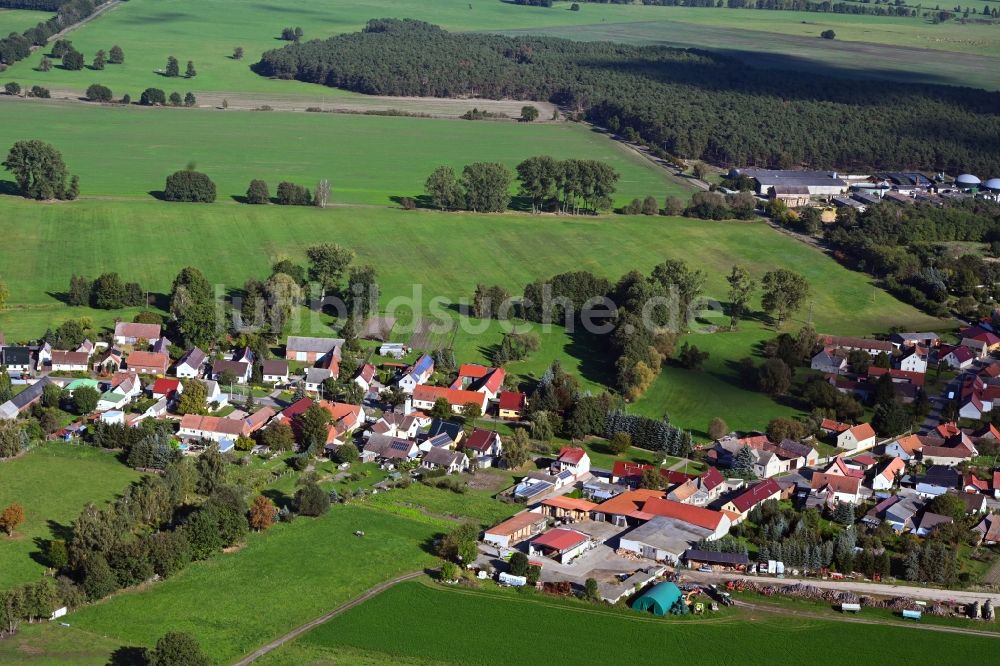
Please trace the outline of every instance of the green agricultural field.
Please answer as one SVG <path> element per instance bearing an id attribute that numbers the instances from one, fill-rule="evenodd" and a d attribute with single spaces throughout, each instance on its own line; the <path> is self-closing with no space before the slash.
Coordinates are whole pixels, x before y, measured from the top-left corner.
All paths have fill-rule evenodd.
<path id="1" fill-rule="evenodd" d="M 21 457 L 0 463 L 0 509 L 16 501 L 25 508 L 26 521 L 11 538 L 0 534 L 0 591 L 41 577 L 45 567 L 34 558 L 40 557 L 40 541 L 66 537 L 66 532 L 88 502 L 103 503 L 112 499 L 140 475 L 119 462 L 113 455 L 85 447 L 75 447 L 60 443 L 49 443 L 35 448 Z"/>
<path id="2" fill-rule="evenodd" d="M 133 664 L 142 663 L 135 658 L 141 655 L 142 648 L 123 649 L 120 642 L 71 627 L 62 626 L 56 623 L 22 624 L 17 634 L 6 637 L 0 643 L 0 663 L 15 666 L 92 666 L 109 663 Z M 117 662 L 109 661 L 109 656 L 114 654 L 121 655 L 123 659 Z"/>
<path id="3" fill-rule="evenodd" d="M 522 29 L 504 32 L 508 34 L 541 34 L 571 39 L 659 45 L 706 49 L 736 58 L 758 68 L 804 71 L 813 74 L 967 86 L 992 90 L 1000 89 L 1000 50 L 997 26 L 926 26 L 932 30 L 926 33 L 913 19 L 894 19 L 885 23 L 868 23 L 882 17 L 848 17 L 843 15 L 808 13 L 809 20 L 784 20 L 786 13 L 799 17 L 799 12 L 767 12 L 756 10 L 702 10 L 695 8 L 664 7 L 670 20 Z M 837 40 L 820 39 L 819 34 L 826 29 L 835 29 Z M 838 20 L 848 18 L 864 22 L 863 26 L 845 25 Z M 905 26 L 905 40 L 894 29 Z M 688 12 L 675 18 L 675 12 Z"/>
<path id="4" fill-rule="evenodd" d="M 331 609 L 375 585 L 394 576 L 432 564 L 435 559 L 424 550 L 439 528 L 360 506 L 333 506 L 328 514 L 318 519 L 300 518 L 290 525 L 280 524 L 263 534 L 250 536 L 247 545 L 240 551 L 191 565 L 175 577 L 139 591 L 120 594 L 104 602 L 71 613 L 66 620 L 76 629 L 126 645 L 150 646 L 166 631 L 192 632 L 215 663 L 229 663 L 262 644 Z M 367 534 L 362 540 L 352 534 L 359 529 Z M 50 631 L 61 631 L 56 625 Z"/>
<path id="5" fill-rule="evenodd" d="M 307 40 L 360 29 L 368 19 L 385 17 L 416 18 L 440 24 L 451 30 L 490 30 L 539 29 L 551 27 L 669 21 L 709 27 L 761 31 L 780 36 L 814 37 L 827 26 L 836 29 L 838 39 L 994 56 L 1000 55 L 1000 38 L 990 25 L 931 24 L 923 19 L 749 10 L 586 4 L 577 12 L 569 11 L 569 2 L 559 2 L 551 9 L 518 6 L 498 0 L 288 0 L 279 6 L 266 3 L 244 4 L 235 0 L 131 0 L 72 33 L 73 42 L 89 62 L 96 51 L 117 44 L 125 50 L 126 62 L 121 66 L 110 66 L 100 73 L 87 70 L 72 72 L 56 68 L 47 73 L 35 72 L 43 50 L 0 75 L 0 81 L 12 80 L 54 88 L 81 91 L 97 80 L 120 92 L 128 92 L 135 97 L 146 87 L 179 87 L 196 92 L 233 91 L 325 97 L 344 94 L 321 86 L 261 79 L 248 68 L 263 51 L 283 45 L 276 37 L 284 26 L 302 26 Z M 158 73 L 170 55 L 195 63 L 199 74 L 193 81 L 163 79 Z M 247 55 L 241 62 L 230 58 L 234 46 L 243 46 Z M 823 52 L 827 45 L 816 38 L 816 52 Z M 912 67 L 922 69 L 922 60 Z"/>
<path id="6" fill-rule="evenodd" d="M 320 178 L 331 179 L 333 203 L 390 205 L 393 197 L 421 195 L 427 176 L 439 165 L 450 165 L 459 172 L 467 164 L 478 161 L 501 161 L 513 169 L 523 159 L 543 153 L 559 158 L 602 159 L 620 173 L 616 204 L 652 194 L 662 201 L 669 194 L 687 199 L 692 189 L 642 156 L 583 124 L 567 123 L 538 124 L 336 114 L 272 113 L 177 109 L 109 108 L 0 98 L 0 153 L 19 139 L 39 138 L 59 148 L 70 170 L 80 175 L 82 196 L 151 198 L 150 192 L 162 190 L 167 175 L 192 163 L 215 180 L 220 202 L 245 195 L 250 179 L 259 178 L 268 181 L 273 196 L 280 180 L 292 180 L 313 189 Z"/>
<path id="7" fill-rule="evenodd" d="M 735 650 L 744 664 L 797 664 L 822 661 L 842 650 L 846 628 L 843 622 L 728 610 L 715 617 L 678 619 L 656 618 L 628 610 L 612 609 L 511 591 L 480 591 L 438 587 L 422 582 L 409 582 L 394 588 L 315 629 L 261 660 L 263 666 L 287 666 L 310 663 L 395 664 L 437 664 L 500 665 L 510 663 L 511 641 L 531 647 L 518 651 L 519 663 L 546 665 L 590 662 L 598 654 L 616 663 L 643 663 L 651 654 L 697 654 L 699 664 L 731 664 Z M 939 664 L 944 654 L 954 663 L 977 657 L 994 646 L 992 637 L 944 636 L 938 633 L 892 626 L 852 624 L 849 628 L 852 645 L 892 644 L 893 658 L 908 664 Z M 381 632 L 371 630 L 387 617 L 420 617 L 419 631 Z M 455 631 L 452 620 L 457 617 L 474 617 L 478 623 L 503 630 L 481 632 Z M 572 639 L 565 638 L 567 627 L 572 627 Z"/>
<path id="8" fill-rule="evenodd" d="M 0 35 L 6 36 L 12 32 L 21 33 L 52 17 L 53 13 L 44 11 L 22 10 L 0 9 Z"/>

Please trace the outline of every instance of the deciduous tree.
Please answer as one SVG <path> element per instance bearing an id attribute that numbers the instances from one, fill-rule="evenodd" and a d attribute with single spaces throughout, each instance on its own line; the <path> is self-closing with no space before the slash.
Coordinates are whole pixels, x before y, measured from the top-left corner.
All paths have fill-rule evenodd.
<path id="1" fill-rule="evenodd" d="M 275 521 L 277 510 L 272 501 L 264 495 L 259 495 L 255 497 L 249 511 L 249 522 L 250 528 L 257 532 L 265 531 L 271 527 Z"/>
<path id="2" fill-rule="evenodd" d="M 12 503 L 0 511 L 0 529 L 7 533 L 8 536 L 13 536 L 15 530 L 25 520 L 25 514 L 23 506 L 18 503 Z"/>

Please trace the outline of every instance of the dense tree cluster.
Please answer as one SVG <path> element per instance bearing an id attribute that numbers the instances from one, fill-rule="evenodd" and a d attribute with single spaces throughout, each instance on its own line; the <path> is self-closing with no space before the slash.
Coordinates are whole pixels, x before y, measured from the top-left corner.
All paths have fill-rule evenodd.
<path id="1" fill-rule="evenodd" d="M 943 243 L 955 241 L 992 243 L 995 255 L 1000 252 L 1000 205 L 981 199 L 966 199 L 947 202 L 940 207 L 920 203 L 906 206 L 885 202 L 870 207 L 863 213 L 839 212 L 837 222 L 826 229 L 825 236 L 844 261 L 883 280 L 883 286 L 897 297 L 935 315 L 946 315 L 951 307 L 966 317 L 989 316 L 990 304 L 1000 296 L 1000 291 L 995 286 L 1000 278 L 1000 266 L 975 254 L 957 255 Z"/>
<path id="2" fill-rule="evenodd" d="M 102 309 L 119 309 L 125 307 L 138 307 L 146 304 L 146 296 L 141 286 L 134 282 L 125 283 L 117 272 L 110 272 L 101 275 L 95 281 L 82 275 L 72 274 L 66 298 L 68 305 L 91 307 Z"/>
<path id="3" fill-rule="evenodd" d="M 476 212 L 501 212 L 507 209 L 511 199 L 510 190 L 513 175 L 505 165 L 498 163 L 477 162 L 464 167 L 461 177 L 457 176 L 453 169 L 447 166 L 438 167 L 428 178 L 425 183 L 425 190 L 434 207 L 444 210 L 470 210 Z"/>
<path id="4" fill-rule="evenodd" d="M 597 212 L 610 208 L 619 174 L 605 163 L 597 160 L 556 160 L 548 156 L 536 156 L 521 162 L 516 168 L 520 185 L 519 194 L 531 202 L 533 212 L 544 210 L 555 210 L 577 214 L 583 210 Z"/>
<path id="5" fill-rule="evenodd" d="M 605 436 L 610 439 L 617 433 L 627 433 L 636 445 L 672 456 L 686 457 L 692 451 L 692 438 L 690 432 L 682 430 L 671 424 L 667 419 L 657 420 L 642 416 L 629 414 L 616 410 L 608 413 L 605 426 Z"/>
<path id="6" fill-rule="evenodd" d="M 85 96 L 88 101 L 107 103 L 112 101 L 113 95 L 111 89 L 103 85 L 94 83 L 86 91 Z"/>
<path id="7" fill-rule="evenodd" d="M 815 1 L 809 0 L 725 0 L 725 4 L 720 0 L 640 0 L 645 5 L 694 7 L 701 8 L 713 8 L 746 9 L 801 11 L 859 15 L 892 16 L 904 17 L 917 15 L 917 9 L 908 6 L 901 1 L 891 4 L 887 1 L 883 3 L 835 2 L 828 0 Z M 584 2 L 606 4 L 632 4 L 635 0 L 581 0 Z M 534 4 L 545 0 L 515 0 L 515 4 Z"/>
<path id="8" fill-rule="evenodd" d="M 915 168 L 986 173 L 1000 173 L 1000 155 L 992 148 L 1000 136 L 1000 94 L 973 89 L 885 82 L 852 81 L 850 86 L 822 76 L 780 77 L 721 56 L 659 46 L 630 46 L 605 42 L 578 42 L 545 37 L 509 37 L 485 34 L 451 34 L 435 26 L 412 20 L 372 19 L 362 32 L 297 44 L 266 52 L 254 67 L 261 75 L 312 82 L 368 94 L 449 97 L 479 96 L 497 98 L 549 100 L 578 110 L 593 122 L 660 151 L 687 159 L 703 159 L 717 164 L 857 168 Z M 948 122 L 928 123 L 925 118 L 947 118 Z"/>
<path id="9" fill-rule="evenodd" d="M 51 36 L 87 18 L 109 0 L 0 0 L 0 7 L 18 9 L 34 9 L 55 12 L 55 15 L 20 34 L 11 33 L 6 37 L 0 39 L 0 63 L 10 65 L 29 57 L 32 46 L 45 46 Z M 80 56 L 80 67 L 66 67 L 70 69 L 82 69 L 82 56 Z M 56 57 L 63 57 L 63 53 L 59 53 Z"/>

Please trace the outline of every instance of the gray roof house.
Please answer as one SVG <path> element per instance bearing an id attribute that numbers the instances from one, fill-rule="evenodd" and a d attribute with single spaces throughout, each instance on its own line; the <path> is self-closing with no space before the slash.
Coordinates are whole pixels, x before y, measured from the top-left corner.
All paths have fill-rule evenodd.
<path id="1" fill-rule="evenodd" d="M 48 376 L 29 386 L 20 393 L 16 395 L 10 400 L 0 405 L 0 419 L 9 420 L 16 419 L 21 413 L 29 408 L 36 402 L 41 399 L 43 391 L 45 386 L 54 382 Z"/>

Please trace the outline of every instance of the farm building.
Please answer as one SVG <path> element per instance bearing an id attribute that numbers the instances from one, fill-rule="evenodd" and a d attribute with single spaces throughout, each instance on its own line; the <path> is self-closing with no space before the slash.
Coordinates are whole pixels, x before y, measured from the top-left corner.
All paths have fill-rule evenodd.
<path id="1" fill-rule="evenodd" d="M 647 612 L 651 612 L 655 615 L 664 616 L 679 602 L 683 603 L 681 592 L 675 584 L 670 582 L 661 582 L 648 590 L 632 604 L 632 609 Z"/>
<path id="2" fill-rule="evenodd" d="M 157 342 L 161 335 L 161 326 L 157 324 L 147 324 L 132 322 L 118 322 L 115 327 L 114 334 L 114 342 L 118 345 L 134 345 L 140 340 L 144 340 L 151 345 Z"/>
<path id="3" fill-rule="evenodd" d="M 710 552 L 694 549 L 689 549 L 682 555 L 682 560 L 686 562 L 689 568 L 696 568 L 706 565 L 716 567 L 731 568 L 742 570 L 748 565 L 749 559 L 747 553 L 732 553 Z"/>
<path id="4" fill-rule="evenodd" d="M 540 508 L 541 512 L 545 515 L 557 519 L 568 519 L 574 521 L 588 519 L 591 511 L 598 506 L 597 504 L 586 500 L 573 498 L 562 496 L 556 496 L 542 501 Z"/>
<path id="5" fill-rule="evenodd" d="M 797 191 L 802 190 L 805 196 L 826 197 L 837 195 L 846 192 L 849 184 L 835 172 L 798 170 L 774 170 L 754 168 L 739 169 L 739 175 L 747 176 L 755 181 L 757 192 L 761 194 L 768 193 L 773 187 L 785 191 L 789 189 Z"/>
<path id="6" fill-rule="evenodd" d="M 340 350 L 344 343 L 344 339 L 306 337 L 302 336 L 288 336 L 286 343 L 285 359 L 291 361 L 308 362 L 313 363 L 330 354 L 340 356 Z"/>
<path id="7" fill-rule="evenodd" d="M 52 382 L 51 378 L 46 377 L 29 386 L 25 390 L 14 396 L 9 400 L 0 406 L 0 419 L 9 420 L 16 419 L 21 413 L 26 411 L 41 399 L 44 387 Z"/>
<path id="8" fill-rule="evenodd" d="M 620 536 L 620 548 L 651 560 L 676 564 L 683 553 L 693 545 L 704 539 L 711 538 L 713 533 L 711 529 L 700 527 L 677 519 L 660 516 L 656 516 L 645 523 Z"/>
<path id="9" fill-rule="evenodd" d="M 512 517 L 485 531 L 483 537 L 483 541 L 498 547 L 508 548 L 543 531 L 547 524 L 547 518 L 542 514 L 526 511 Z"/>
<path id="10" fill-rule="evenodd" d="M 542 555 L 550 558 L 562 564 L 566 564 L 585 552 L 590 544 L 590 536 L 576 530 L 561 528 L 554 528 L 535 539 L 529 545 L 529 555 Z"/>
<path id="11" fill-rule="evenodd" d="M 129 370 L 138 374 L 165 375 L 170 363 L 170 359 L 167 354 L 141 351 L 134 351 L 127 357 L 126 362 Z"/>

